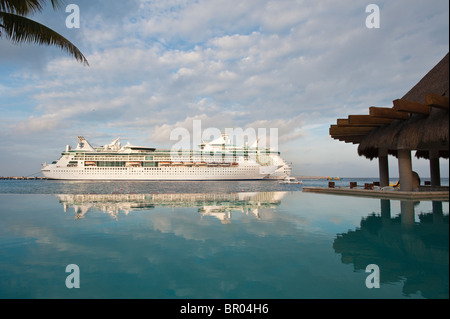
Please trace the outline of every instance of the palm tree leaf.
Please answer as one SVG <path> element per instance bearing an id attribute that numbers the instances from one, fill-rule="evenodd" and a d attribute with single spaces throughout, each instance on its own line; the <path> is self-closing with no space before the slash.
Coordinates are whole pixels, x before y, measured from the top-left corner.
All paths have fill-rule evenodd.
<path id="1" fill-rule="evenodd" d="M 0 27 L 3 28 L 5 34 L 13 43 L 35 43 L 41 45 L 54 45 L 59 47 L 70 54 L 78 61 L 85 65 L 89 65 L 87 60 L 78 48 L 65 38 L 51 29 L 39 23 L 22 16 L 10 13 L 0 12 Z"/>
<path id="2" fill-rule="evenodd" d="M 37 11 L 41 11 L 43 7 L 42 6 L 42 0 L 0 0 L 0 11 L 22 15 L 26 15 L 34 13 Z"/>
<path id="3" fill-rule="evenodd" d="M 52 5 L 53 9 L 61 8 L 63 6 L 64 2 L 64 0 L 51 0 Z"/>
<path id="4" fill-rule="evenodd" d="M 42 10 L 45 4 L 46 0 L 0 0 L 0 11 L 22 15 L 28 15 Z M 51 0 L 52 5 L 53 9 L 57 9 L 63 6 L 63 0 Z"/>

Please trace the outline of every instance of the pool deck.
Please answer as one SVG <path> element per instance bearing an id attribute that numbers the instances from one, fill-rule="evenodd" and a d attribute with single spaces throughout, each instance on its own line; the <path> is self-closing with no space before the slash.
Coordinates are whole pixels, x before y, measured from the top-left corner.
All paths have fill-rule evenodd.
<path id="1" fill-rule="evenodd" d="M 438 200 L 449 201 L 449 192 L 448 188 L 442 188 L 442 190 L 436 190 L 428 191 L 422 188 L 418 191 L 411 192 L 395 190 L 373 190 L 360 188 L 338 187 L 334 188 L 318 187 L 303 187 L 303 192 L 310 192 L 328 194 L 336 195 L 353 196 L 358 196 L 378 198 L 391 199 L 398 199 L 421 200 Z"/>

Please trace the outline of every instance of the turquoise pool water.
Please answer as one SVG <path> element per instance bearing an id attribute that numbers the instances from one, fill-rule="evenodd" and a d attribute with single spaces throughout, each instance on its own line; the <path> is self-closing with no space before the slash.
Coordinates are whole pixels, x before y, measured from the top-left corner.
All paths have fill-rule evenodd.
<path id="1" fill-rule="evenodd" d="M 208 192 L 133 193 L 75 194 L 0 194 L 0 298 L 126 298 L 241 299 L 364 298 L 449 298 L 449 247 L 448 202 L 386 200 L 307 193 L 296 191 L 226 192 L 212 189 Z M 379 267 L 379 288 L 367 288 L 376 281 L 373 272 L 366 272 L 366 267 L 373 264 Z M 66 266 L 76 264 L 80 272 L 66 271 Z M 79 280 L 79 288 L 67 288 L 66 279 L 72 284 Z"/>

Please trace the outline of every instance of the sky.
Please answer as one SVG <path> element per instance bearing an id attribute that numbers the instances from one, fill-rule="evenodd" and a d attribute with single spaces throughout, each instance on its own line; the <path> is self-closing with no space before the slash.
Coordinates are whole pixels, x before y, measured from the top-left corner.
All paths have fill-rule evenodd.
<path id="1" fill-rule="evenodd" d="M 95 146 L 105 145 L 119 136 L 124 143 L 170 149 L 176 142 L 170 139 L 170 133 L 177 128 L 192 130 L 193 120 L 200 120 L 202 129 L 214 127 L 223 131 L 227 128 L 278 128 L 278 148 L 283 158 L 292 163 L 294 175 L 314 176 L 373 177 L 378 176 L 378 163 L 357 155 L 357 146 L 331 139 L 328 128 L 338 119 L 355 114 L 368 114 L 369 106 L 392 107 L 392 101 L 401 97 L 449 52 L 449 2 L 441 0 L 344 1 L 280 0 L 170 0 L 159 1 L 139 0 L 120 1 L 116 0 L 83 1 L 66 0 L 63 7 L 55 11 L 48 5 L 43 12 L 30 17 L 60 33 L 77 46 L 89 60 L 89 66 L 84 66 L 58 48 L 26 44 L 17 45 L 0 36 L 0 176 L 25 176 L 39 173 L 42 163 L 57 160 L 67 144 L 76 146 L 78 135 L 84 136 Z M 78 4 L 80 11 L 80 28 L 67 28 L 65 6 L 69 4 Z M 373 3 L 379 7 L 380 28 L 366 28 L 366 6 Z M 424 177 L 429 176 L 429 161 L 413 159 L 413 169 Z M 397 159 L 389 156 L 390 176 L 398 176 Z M 441 160 L 441 177 L 448 177 L 448 160 Z"/>

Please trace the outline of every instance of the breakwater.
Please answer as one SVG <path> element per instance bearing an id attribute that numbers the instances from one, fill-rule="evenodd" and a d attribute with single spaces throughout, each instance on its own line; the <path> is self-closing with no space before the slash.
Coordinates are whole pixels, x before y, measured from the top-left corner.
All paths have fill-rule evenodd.
<path id="1" fill-rule="evenodd" d="M 0 176 L 0 180 L 47 180 L 47 178 L 45 177 L 37 177 L 19 176 Z"/>

